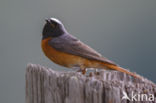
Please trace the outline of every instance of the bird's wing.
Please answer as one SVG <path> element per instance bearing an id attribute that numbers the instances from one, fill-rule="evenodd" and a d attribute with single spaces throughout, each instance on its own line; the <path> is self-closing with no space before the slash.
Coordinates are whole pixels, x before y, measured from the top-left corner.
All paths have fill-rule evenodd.
<path id="1" fill-rule="evenodd" d="M 65 34 L 61 36 L 60 36 L 49 41 L 49 45 L 50 45 L 57 50 L 63 52 L 79 56 L 90 59 L 91 60 L 95 60 L 111 64 L 116 65 L 115 63 L 111 61 L 106 58 L 102 57 L 102 55 L 101 54 L 97 52 L 93 49 L 82 42 L 73 36 L 69 34 Z"/>

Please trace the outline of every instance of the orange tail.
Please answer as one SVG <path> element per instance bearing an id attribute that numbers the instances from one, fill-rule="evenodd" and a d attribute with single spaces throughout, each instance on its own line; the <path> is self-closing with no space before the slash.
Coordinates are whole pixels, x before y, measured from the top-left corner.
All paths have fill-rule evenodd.
<path id="1" fill-rule="evenodd" d="M 141 79 L 141 77 L 140 76 L 129 71 L 121 67 L 114 65 L 108 64 L 104 64 L 104 66 L 105 66 L 114 70 L 115 70 L 125 73 L 134 77 L 134 78 L 138 78 Z"/>

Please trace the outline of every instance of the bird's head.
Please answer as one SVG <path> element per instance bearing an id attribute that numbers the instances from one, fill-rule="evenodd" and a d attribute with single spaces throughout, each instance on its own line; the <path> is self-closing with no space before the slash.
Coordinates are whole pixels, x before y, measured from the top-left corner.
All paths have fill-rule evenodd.
<path id="1" fill-rule="evenodd" d="M 62 23 L 62 22 L 55 18 L 52 18 L 44 20 L 46 21 L 46 25 L 45 23 L 42 34 L 43 38 L 44 39 L 50 37 L 54 37 L 52 38 L 57 37 L 63 35 L 65 32 L 66 34 L 66 31 L 63 24 Z"/>

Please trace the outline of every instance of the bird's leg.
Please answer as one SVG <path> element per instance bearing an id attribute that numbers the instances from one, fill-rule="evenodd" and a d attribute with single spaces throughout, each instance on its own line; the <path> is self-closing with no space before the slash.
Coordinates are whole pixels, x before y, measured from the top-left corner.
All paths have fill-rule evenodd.
<path id="1" fill-rule="evenodd" d="M 80 68 L 76 71 L 79 72 L 80 72 L 84 75 L 86 73 L 87 69 L 82 65 L 78 67 Z"/>
<path id="2" fill-rule="evenodd" d="M 99 75 L 99 72 L 97 68 L 96 68 L 94 73 L 97 75 Z"/>
<path id="3" fill-rule="evenodd" d="M 85 67 L 82 71 L 83 76 L 86 72 L 86 68 Z"/>
<path id="4" fill-rule="evenodd" d="M 80 69 L 76 72 L 81 72 L 83 74 L 87 73 L 86 72 L 86 68 L 82 66 L 80 66 Z"/>
<path id="5" fill-rule="evenodd" d="M 86 68 L 82 65 L 81 64 L 80 68 L 82 71 L 83 76 L 86 72 Z"/>
<path id="6" fill-rule="evenodd" d="M 86 73 L 86 69 L 81 69 L 81 67 L 78 71 L 77 69 L 77 72 L 80 72 L 84 75 Z"/>

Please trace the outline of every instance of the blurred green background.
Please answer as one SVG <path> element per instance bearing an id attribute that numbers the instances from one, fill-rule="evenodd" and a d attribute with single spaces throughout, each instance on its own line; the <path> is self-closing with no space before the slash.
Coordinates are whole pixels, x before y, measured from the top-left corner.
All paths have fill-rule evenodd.
<path id="1" fill-rule="evenodd" d="M 156 82 L 155 75 L 156 71 L 155 67 L 156 61 L 156 0 L 1 0 L 0 3 L 0 67 L 0 103 L 24 103 L 25 99 L 25 72 L 27 63 L 32 63 L 39 64 L 59 70 L 68 70 L 68 69 L 58 66 L 46 58 L 42 52 L 40 47 L 41 35 L 42 29 L 45 22 L 43 19 L 53 17 L 60 19 L 62 21 L 69 33 L 71 33 L 82 41 L 98 51 L 104 56 L 117 63 L 123 67 L 128 68 L 132 71 L 136 72 L 153 81 Z"/>

